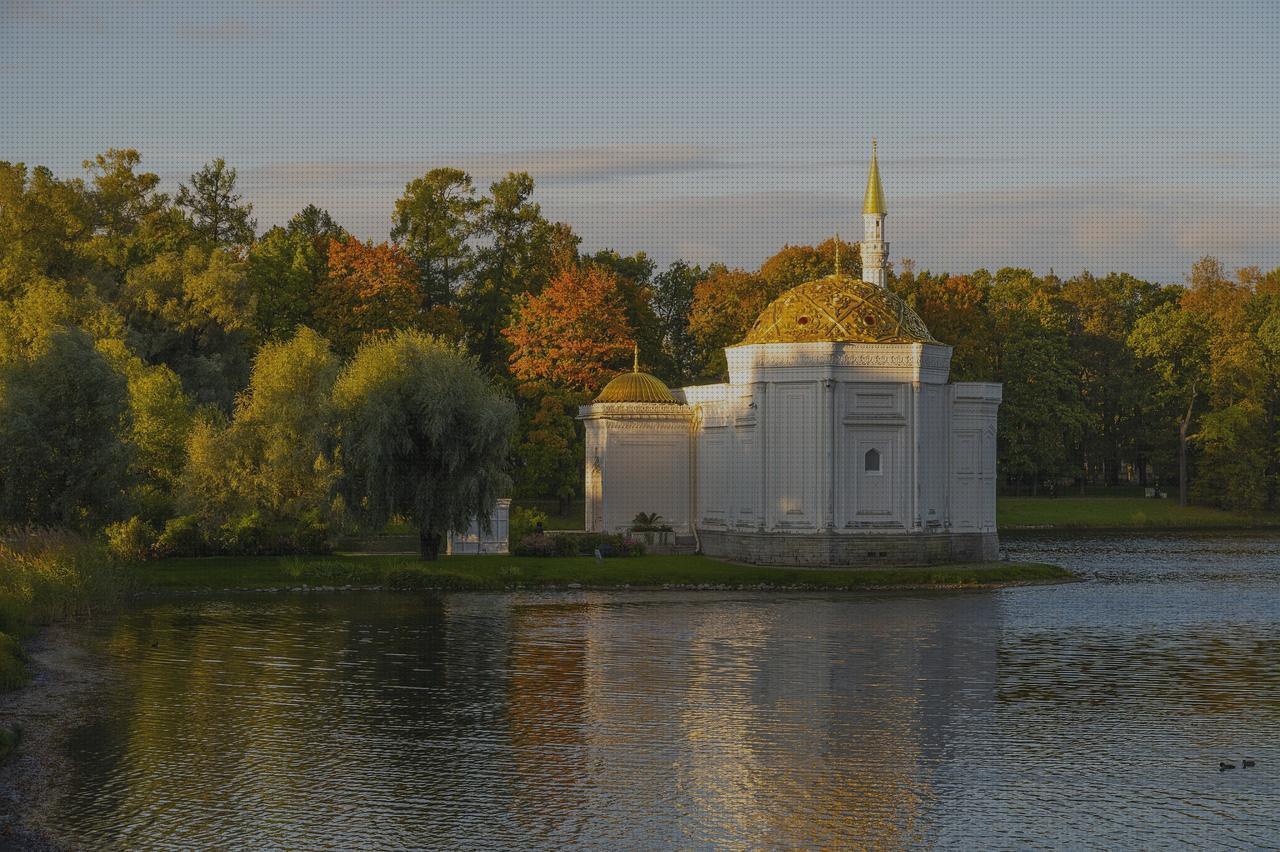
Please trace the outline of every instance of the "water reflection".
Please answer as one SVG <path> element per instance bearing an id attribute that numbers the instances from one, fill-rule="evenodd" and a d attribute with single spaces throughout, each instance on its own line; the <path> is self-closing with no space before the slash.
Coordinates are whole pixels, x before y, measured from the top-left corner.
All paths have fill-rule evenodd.
<path id="1" fill-rule="evenodd" d="M 345 848 L 531 846 L 653 847 L 758 846 L 928 847 L 1123 846 L 1181 843 L 1268 845 L 1280 803 L 1280 628 L 1278 560 L 1259 569 L 1256 557 L 1191 558 L 1177 582 L 1151 583 L 1153 557 L 1132 541 L 1117 555 L 1100 556 L 1075 540 L 1059 544 L 1061 561 L 1090 562 L 1101 578 L 1088 583 L 983 594 L 859 597 L 647 594 L 254 597 L 148 605 L 128 613 L 96 642 L 118 675 L 92 699 L 101 712 L 67 744 L 75 772 L 58 786 L 43 815 L 71 844 L 97 848 Z M 1249 751 L 1258 768 L 1219 774 L 1216 761 Z M 1114 561 L 1126 558 L 1135 564 L 1131 580 Z M 1026 545 L 1045 559 L 1047 544 Z M 1206 579 L 1225 572 L 1243 581 Z"/>

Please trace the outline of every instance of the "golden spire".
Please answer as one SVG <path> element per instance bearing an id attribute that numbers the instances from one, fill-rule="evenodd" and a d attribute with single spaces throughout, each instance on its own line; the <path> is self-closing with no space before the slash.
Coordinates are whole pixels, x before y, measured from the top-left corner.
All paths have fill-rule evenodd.
<path id="1" fill-rule="evenodd" d="M 633 342 L 633 373 L 639 373 L 638 360 L 638 342 Z"/>
<path id="2" fill-rule="evenodd" d="M 835 233 L 835 273 L 838 277 L 841 272 L 841 265 L 840 240 L 838 230 Z"/>
<path id="3" fill-rule="evenodd" d="M 864 203 L 863 213 L 882 215 L 886 214 L 884 196 L 879 173 L 876 141 L 873 137 L 873 151 L 870 166 Z"/>

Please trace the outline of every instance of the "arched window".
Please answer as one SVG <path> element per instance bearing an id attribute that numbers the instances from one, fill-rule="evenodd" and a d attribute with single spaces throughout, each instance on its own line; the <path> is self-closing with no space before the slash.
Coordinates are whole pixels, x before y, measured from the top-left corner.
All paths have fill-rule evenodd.
<path id="1" fill-rule="evenodd" d="M 881 464 L 880 453 L 874 448 L 867 451 L 864 457 L 864 471 L 870 473 L 879 473 L 881 470 Z"/>

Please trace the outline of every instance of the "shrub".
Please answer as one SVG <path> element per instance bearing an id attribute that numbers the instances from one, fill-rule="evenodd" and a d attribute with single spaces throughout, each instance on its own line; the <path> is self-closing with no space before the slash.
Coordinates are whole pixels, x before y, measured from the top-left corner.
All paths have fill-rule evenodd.
<path id="1" fill-rule="evenodd" d="M 551 536 L 543 535 L 526 535 L 520 539 L 513 550 L 514 554 L 519 556 L 548 557 L 556 555 L 556 546 Z"/>
<path id="2" fill-rule="evenodd" d="M 554 555 L 563 557 L 581 555 L 579 543 L 577 540 L 580 536 L 565 534 L 557 534 L 551 536 Z"/>
<path id="3" fill-rule="evenodd" d="M 634 518 L 631 526 L 631 530 L 637 532 L 642 532 L 673 531 L 671 525 L 666 523 L 660 514 L 654 513 L 648 513 L 640 512 Z"/>
<path id="4" fill-rule="evenodd" d="M 285 539 L 278 543 L 285 548 L 284 552 L 307 554 L 323 554 L 331 551 L 331 531 L 330 526 L 319 512 L 310 511 L 294 522 Z"/>
<path id="5" fill-rule="evenodd" d="M 548 514 L 536 508 L 515 507 L 511 511 L 509 521 L 509 536 L 511 541 L 519 541 L 525 537 L 534 534 L 539 524 L 545 526 L 548 521 Z"/>
<path id="6" fill-rule="evenodd" d="M 128 520 L 111 524 L 104 529 L 108 549 L 114 558 L 125 562 L 142 562 L 154 557 L 157 538 L 157 532 L 151 524 L 135 516 Z"/>
<path id="7" fill-rule="evenodd" d="M 0 633 L 0 691 L 14 689 L 25 684 L 29 677 L 25 662 L 26 658 L 17 640 L 5 633 Z M 4 730 L 0 728 L 0 735 Z"/>
<path id="8" fill-rule="evenodd" d="M 559 533 L 551 535 L 529 535 L 520 539 L 513 551 L 515 555 L 543 557 L 560 556 L 591 556 L 599 549 L 604 556 L 628 556 L 644 554 L 644 547 L 642 543 L 623 535 L 602 533 Z"/>
<path id="9" fill-rule="evenodd" d="M 208 551 L 198 518 L 192 514 L 169 519 L 156 542 L 155 549 L 157 557 L 184 556 L 202 556 Z"/>
<path id="10" fill-rule="evenodd" d="M 231 555 L 257 555 L 264 552 L 264 542 L 267 537 L 264 520 L 259 512 L 253 511 L 230 518 L 217 529 L 214 539 L 219 551 Z"/>
<path id="11" fill-rule="evenodd" d="M 45 622 L 57 617 L 89 611 L 97 604 L 115 599 L 122 585 L 123 575 L 106 547 L 64 529 L 31 527 L 0 534 L 0 630 L 19 634 L 32 624 Z"/>

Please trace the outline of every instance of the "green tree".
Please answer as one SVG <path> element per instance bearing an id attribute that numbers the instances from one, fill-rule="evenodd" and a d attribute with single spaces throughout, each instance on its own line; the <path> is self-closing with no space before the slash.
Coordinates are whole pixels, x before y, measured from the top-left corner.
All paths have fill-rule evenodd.
<path id="1" fill-rule="evenodd" d="M 265 344 L 256 355 L 248 388 L 237 400 L 233 418 L 225 427 L 212 417 L 197 424 L 188 443 L 188 463 L 182 478 L 182 503 L 185 510 L 199 516 L 206 529 L 222 536 L 225 547 L 272 550 L 313 548 L 321 545 L 335 516 L 334 488 L 338 474 L 334 461 L 334 412 L 331 393 L 340 367 L 325 338 L 303 326 L 290 340 Z M 247 529 L 253 535 L 251 541 L 233 541 Z"/>
<path id="2" fill-rule="evenodd" d="M 60 181 L 47 168 L 39 167 L 30 170 L 23 164 L 0 161 L 0 297 L 17 295 L 28 281 L 36 277 L 73 278 L 81 274 L 84 266 L 81 247 L 93 229 L 93 210 L 81 181 Z"/>
<path id="3" fill-rule="evenodd" d="M 589 395 L 548 385 L 539 381 L 519 385 L 523 409 L 515 452 L 518 467 L 515 472 L 515 497 L 552 498 L 559 500 L 559 515 L 567 514 L 569 502 L 577 495 L 583 479 L 584 441 L 573 415 L 577 406 L 587 401 Z"/>
<path id="4" fill-rule="evenodd" d="M 1179 500 L 1180 505 L 1186 505 L 1188 494 L 1188 446 L 1191 426 L 1199 404 L 1203 401 L 1209 381 L 1209 328 L 1203 317 L 1183 309 L 1178 304 L 1166 303 L 1138 319 L 1129 337 L 1129 344 L 1137 356 L 1144 359 L 1153 369 L 1160 382 L 1158 397 L 1172 413 L 1170 418 L 1177 424 Z"/>
<path id="5" fill-rule="evenodd" d="M 243 197 L 236 192 L 237 172 L 219 156 L 190 177 L 189 184 L 181 184 L 176 200 L 177 205 L 190 211 L 197 234 L 214 245 L 249 245 L 254 239 L 256 222 L 252 217 L 252 204 L 243 201 Z"/>
<path id="6" fill-rule="evenodd" d="M 116 303 L 129 325 L 129 347 L 150 363 L 165 363 L 182 378 L 186 390 L 200 403 L 210 402 L 229 410 L 235 395 L 247 379 L 258 302 L 248 277 L 248 264 L 226 249 L 192 245 L 182 252 L 163 252 L 146 264 L 130 271 Z"/>
<path id="7" fill-rule="evenodd" d="M 328 258 L 330 241 L 344 242 L 350 238 L 327 212 L 311 204 L 290 219 L 286 227 L 274 226 L 250 247 L 247 255 L 249 288 L 257 300 L 255 328 L 262 339 L 280 339 L 290 337 L 299 326 L 315 326 L 318 295 L 324 286 L 329 270 Z"/>
<path id="8" fill-rule="evenodd" d="M 487 528 L 494 502 L 510 485 L 505 466 L 516 424 L 516 407 L 487 382 L 474 359 L 418 331 L 402 331 L 388 337 L 367 341 L 340 375 L 333 394 L 339 415 L 339 436 L 346 503 L 368 523 L 379 527 L 393 515 L 409 516 L 418 527 L 422 558 L 437 559 L 448 531 L 466 529 L 474 516 Z"/>
<path id="9" fill-rule="evenodd" d="M 1145 443 L 1140 431 L 1151 408 L 1150 381 L 1127 341 L 1138 318 L 1152 310 L 1162 299 L 1160 287 L 1124 274 L 1097 277 L 1085 272 L 1062 283 L 1062 297 L 1068 307 L 1072 362 L 1080 368 L 1078 380 L 1084 405 L 1095 415 L 1098 428 L 1085 433 L 1081 446 L 1081 467 L 1108 485 L 1118 485 L 1126 456 L 1138 459 L 1139 475 L 1145 483 Z"/>
<path id="10" fill-rule="evenodd" d="M 0 365 L 0 517 L 9 522 L 55 524 L 82 527 L 110 518 L 121 498 L 128 454 L 124 438 L 130 428 L 127 383 L 95 348 L 91 336 L 78 328 L 62 328 L 50 333 L 36 352 Z"/>
<path id="11" fill-rule="evenodd" d="M 701 366 L 698 342 L 690 329 L 690 316 L 693 308 L 696 286 L 707 276 L 700 266 L 691 266 L 683 261 L 673 261 L 668 268 L 654 277 L 652 289 L 652 306 L 657 321 L 664 362 L 668 365 L 668 373 L 663 377 L 675 385 L 683 385 L 693 380 Z"/>
<path id="12" fill-rule="evenodd" d="M 179 481 L 186 459 L 186 443 L 196 419 L 195 407 L 183 390 L 180 378 L 165 365 L 148 365 L 130 351 L 120 339 L 98 341 L 97 348 L 125 378 L 129 399 L 130 425 L 126 437 L 130 450 L 131 480 L 170 494 Z"/>
<path id="13" fill-rule="evenodd" d="M 979 280 L 990 279 L 988 301 L 992 318 L 993 378 L 1004 383 L 1004 400 L 1000 410 L 999 463 L 1003 474 L 1030 483 L 1035 494 L 1043 477 L 1055 478 L 1075 472 L 1072 450 L 1092 426 L 1091 413 L 1081 401 L 1077 379 L 1079 370 L 1071 355 L 1068 316 L 1056 282 L 1036 278 L 1029 270 L 1004 268 L 992 278 L 983 269 L 973 276 Z"/>
<path id="14" fill-rule="evenodd" d="M 492 184 L 479 232 L 484 244 L 477 252 L 475 272 L 459 294 L 459 307 L 462 324 L 467 331 L 469 348 L 482 365 L 496 371 L 503 371 L 509 353 L 502 331 L 508 324 L 515 297 L 524 293 L 539 293 L 569 252 L 576 252 L 576 239 L 566 227 L 557 227 L 543 217 L 540 206 L 531 200 L 534 182 L 527 173 L 513 173 Z"/>
<path id="15" fill-rule="evenodd" d="M 480 217 L 487 203 L 476 197 L 471 177 L 463 171 L 453 168 L 437 168 L 410 182 L 395 203 L 391 236 L 417 264 L 423 296 L 428 305 L 447 305 L 470 272 L 474 262 L 474 250 L 470 242 L 480 227 Z"/>
<path id="16" fill-rule="evenodd" d="M 861 267 L 856 244 L 851 244 L 833 237 L 816 247 L 808 245 L 786 246 L 762 263 L 758 274 L 770 292 L 778 295 L 796 286 L 835 273 L 838 254 L 840 271 L 844 274 L 856 278 L 861 277 Z"/>
<path id="17" fill-rule="evenodd" d="M 652 371 L 661 375 L 671 373 L 672 367 L 663 350 L 662 330 L 653 306 L 652 280 L 655 267 L 653 261 L 642 251 L 625 257 L 612 249 L 599 251 L 582 259 L 585 263 L 600 266 L 610 271 L 617 280 L 627 322 L 632 331 L 642 359 Z"/>

